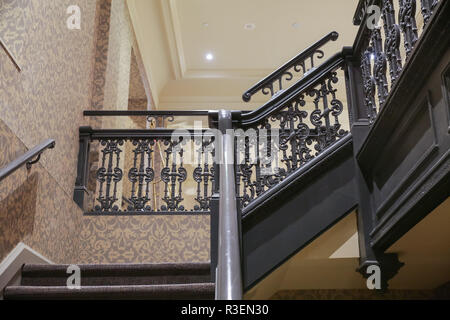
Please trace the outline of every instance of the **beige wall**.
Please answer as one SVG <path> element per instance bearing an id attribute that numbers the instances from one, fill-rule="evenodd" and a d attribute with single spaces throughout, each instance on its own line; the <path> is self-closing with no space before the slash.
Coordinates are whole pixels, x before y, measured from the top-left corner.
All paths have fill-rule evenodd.
<path id="1" fill-rule="evenodd" d="M 0 47 L 0 116 L 1 120 L 0 141 L 0 166 L 5 165 L 27 150 L 46 139 L 51 138 L 56 139 L 56 148 L 45 153 L 39 164 L 29 172 L 22 168 L 0 184 L 0 214 L 2 221 L 0 259 L 6 255 L 19 241 L 23 241 L 55 262 L 77 262 L 79 255 L 79 240 L 77 235 L 81 226 L 82 213 L 72 200 L 76 171 L 78 148 L 78 128 L 84 121 L 82 113 L 90 104 L 93 57 L 93 36 L 96 2 L 89 0 L 76 1 L 82 12 L 81 30 L 69 30 L 66 25 L 67 16 L 66 9 L 74 2 L 66 0 L 51 1 L 41 0 L 19 1 L 0 1 L 0 36 L 16 58 L 23 71 L 17 69 L 4 49 Z"/>

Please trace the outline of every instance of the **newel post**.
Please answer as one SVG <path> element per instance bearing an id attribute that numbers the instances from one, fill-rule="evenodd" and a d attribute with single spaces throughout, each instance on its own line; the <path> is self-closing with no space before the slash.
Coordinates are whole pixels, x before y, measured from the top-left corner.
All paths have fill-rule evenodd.
<path id="1" fill-rule="evenodd" d="M 92 131 L 92 127 L 80 127 L 79 132 L 79 140 L 80 144 L 78 156 L 77 175 L 75 185 L 74 195 L 73 199 L 78 206 L 84 211 L 86 207 L 85 203 L 86 201 L 86 196 L 88 192 L 87 186 L 88 182 L 89 159 L 90 143 Z"/>

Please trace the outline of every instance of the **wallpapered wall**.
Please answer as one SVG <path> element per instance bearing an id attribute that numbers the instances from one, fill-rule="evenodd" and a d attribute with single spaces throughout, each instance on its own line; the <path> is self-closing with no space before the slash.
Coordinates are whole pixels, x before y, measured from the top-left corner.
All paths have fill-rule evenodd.
<path id="1" fill-rule="evenodd" d="M 82 212 L 43 166 L 37 163 L 29 172 L 24 166 L 0 183 L 0 261 L 16 246 L 18 242 L 22 241 L 54 262 L 77 263 L 80 255 L 80 239 L 78 235 L 81 228 Z M 5 124 L 0 119 L 0 168 L 25 152 L 27 148 Z"/>
<path id="2" fill-rule="evenodd" d="M 90 104 L 90 93 L 92 85 L 93 39 L 95 0 L 77 0 L 82 12 L 82 30 L 69 30 L 66 25 L 67 16 L 66 9 L 74 2 L 69 0 L 48 1 L 44 0 L 10 0 L 0 2 L 0 36 L 17 59 L 23 71 L 18 70 L 4 50 L 0 46 L 0 91 L 1 145 L 1 167 L 45 139 L 52 138 L 56 140 L 56 149 L 45 153 L 37 166 L 29 174 L 24 167 L 7 179 L 0 182 L 1 249 L 0 254 L 1 259 L 21 240 L 53 261 L 58 262 L 77 262 L 79 255 L 79 243 L 78 234 L 81 228 L 82 213 L 72 201 L 78 149 L 78 127 L 84 120 L 81 112 Z"/>
<path id="3" fill-rule="evenodd" d="M 139 262 L 201 262 L 209 260 L 209 217 L 176 216 L 170 217 L 147 217 L 84 217 L 81 235 L 81 261 L 88 263 Z M 103 63 L 107 63 L 106 68 L 98 66 L 98 70 L 104 70 L 104 77 L 105 81 L 103 102 L 98 98 L 98 107 L 110 110 L 115 109 L 128 109 L 129 101 L 136 98 L 141 99 L 146 90 L 136 73 L 137 62 L 133 56 L 137 50 L 132 50 L 133 38 L 130 20 L 123 1 L 113 1 L 110 10 L 110 19 L 106 18 L 108 10 L 103 10 L 104 17 L 100 19 L 101 28 L 105 30 L 109 29 L 108 40 L 101 39 L 97 40 L 97 49 L 103 53 L 106 45 L 108 53 L 103 55 Z M 132 121 L 128 117 L 102 119 L 101 127 L 108 128 L 144 127 L 140 121 Z M 119 189 L 126 188 L 125 180 Z M 141 108 L 146 110 L 146 103 Z M 92 172 L 98 167 L 94 166 Z M 96 60 L 98 65 L 101 60 Z M 136 109 L 134 104 L 131 108 Z"/>
<path id="4" fill-rule="evenodd" d="M 10 0 L 0 2 L 0 36 L 16 57 L 22 68 L 20 73 L 1 46 L 0 49 L 0 166 L 4 165 L 45 139 L 53 137 L 56 141 L 56 148 L 45 153 L 40 163 L 29 172 L 24 167 L 0 183 L 0 261 L 21 240 L 56 263 L 179 262 L 209 260 L 209 217 L 85 217 L 72 200 L 76 170 L 78 147 L 78 128 L 83 125 L 102 126 L 107 121 L 115 121 L 117 125 L 129 125 L 116 119 L 104 120 L 83 118 L 82 111 L 90 108 L 101 109 L 127 109 L 130 89 L 133 93 L 143 88 L 134 88 L 135 76 L 130 77 L 133 37 L 125 1 L 121 0 L 77 0 L 76 4 L 81 8 L 82 16 L 81 30 L 70 30 L 66 27 L 67 7 L 75 3 L 71 0 Z"/>

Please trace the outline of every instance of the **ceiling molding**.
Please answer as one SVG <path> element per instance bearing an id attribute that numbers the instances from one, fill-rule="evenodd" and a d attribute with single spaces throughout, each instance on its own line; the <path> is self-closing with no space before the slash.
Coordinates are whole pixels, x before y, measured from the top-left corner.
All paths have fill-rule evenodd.
<path id="1" fill-rule="evenodd" d="M 139 27 L 141 24 L 137 15 L 137 9 L 136 5 L 135 0 L 128 0 L 126 2 L 128 9 L 129 16 L 131 20 L 130 22 L 133 30 L 134 36 L 136 43 L 136 47 L 143 62 L 144 57 L 142 55 L 140 44 L 144 43 L 145 35 L 142 34 L 142 30 Z M 158 92 L 159 92 L 154 80 L 154 76 L 151 70 L 146 67 L 144 62 L 143 67 L 146 76 L 150 94 L 150 100 L 153 104 L 153 107 L 147 106 L 152 109 L 158 107 L 159 103 L 159 96 Z"/>
<path id="2" fill-rule="evenodd" d="M 180 25 L 178 12 L 176 4 L 176 0 L 160 0 L 163 16 L 164 23 L 165 25 L 170 52 L 172 66 L 176 80 L 183 79 L 186 72 L 186 64 Z"/>
<path id="3" fill-rule="evenodd" d="M 185 71 L 184 76 L 185 79 L 202 78 L 240 78 L 240 79 L 244 78 L 255 79 L 259 80 L 265 77 L 273 71 L 272 69 L 191 69 Z"/>

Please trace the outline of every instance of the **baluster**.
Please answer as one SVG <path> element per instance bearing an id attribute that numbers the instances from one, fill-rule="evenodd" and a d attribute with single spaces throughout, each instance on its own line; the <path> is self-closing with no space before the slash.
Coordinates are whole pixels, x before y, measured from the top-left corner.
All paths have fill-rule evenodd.
<path id="1" fill-rule="evenodd" d="M 371 49 L 367 49 L 362 55 L 361 62 L 361 67 L 364 93 L 365 97 L 365 104 L 368 113 L 369 123 L 373 123 L 377 115 L 375 100 L 375 81 L 370 71 L 371 67 L 371 61 L 370 56 L 373 54 Z"/>
<path id="2" fill-rule="evenodd" d="M 302 121 L 308 117 L 308 113 L 304 110 L 300 110 L 299 107 L 304 107 L 306 104 L 306 100 L 305 102 L 303 93 L 295 102 L 295 109 L 294 113 L 299 122 L 296 129 L 295 134 L 296 139 L 298 140 L 297 145 L 297 153 L 299 161 L 299 166 L 304 164 L 312 158 L 310 154 L 311 150 L 307 147 L 307 140 L 310 135 L 310 129 L 307 124 Z"/>
<path id="3" fill-rule="evenodd" d="M 133 145 L 137 147 L 133 151 L 134 155 L 133 164 L 133 168 L 131 168 L 128 175 L 129 179 L 132 184 L 130 201 L 131 203 L 128 207 L 128 211 L 152 211 L 151 207 L 146 204 L 151 200 L 149 195 L 150 191 L 150 184 L 154 179 L 154 171 L 152 167 L 152 154 L 153 152 L 152 147 L 154 144 L 154 140 L 133 140 Z M 143 196 L 144 190 L 144 180 L 145 182 L 145 196 Z M 138 185 L 136 191 L 136 183 Z"/>
<path id="4" fill-rule="evenodd" d="M 330 127 L 330 143 L 335 142 L 337 138 L 343 137 L 347 133 L 343 130 L 340 130 L 341 126 L 339 122 L 339 117 L 342 113 L 344 108 L 343 104 L 336 96 L 337 89 L 333 87 L 333 84 L 337 84 L 339 79 L 336 72 L 332 72 L 330 77 L 327 81 L 327 94 L 331 94 L 331 98 L 329 102 L 331 109 L 330 107 L 331 112 L 331 116 L 334 117 L 334 123 L 332 127 Z"/>
<path id="5" fill-rule="evenodd" d="M 438 3 L 438 0 L 421 0 L 421 10 L 424 21 L 424 27 L 427 25 L 433 13 L 434 8 L 435 8 Z"/>
<path id="6" fill-rule="evenodd" d="M 390 74 L 392 85 L 396 81 L 402 69 L 402 65 L 399 47 L 400 47 L 400 30 L 399 26 L 395 22 L 395 11 L 394 6 L 392 0 L 383 0 L 383 4 L 382 15 L 384 23 L 385 37 L 385 50 L 390 69 Z"/>
<path id="7" fill-rule="evenodd" d="M 183 149 L 181 146 L 181 141 L 177 142 L 170 142 L 166 140 L 164 144 L 169 147 L 165 150 L 166 156 L 166 167 L 161 170 L 161 180 L 165 183 L 164 194 L 164 198 L 162 199 L 166 204 L 161 207 L 161 211 L 185 211 L 185 207 L 179 204 L 184 200 L 182 196 L 182 183 L 187 179 L 187 172 L 183 165 Z M 177 154 L 180 158 L 180 165 L 177 171 Z M 177 181 L 178 183 L 178 195 L 176 191 Z M 171 163 L 170 165 L 170 159 L 172 159 Z M 170 190 L 168 189 L 170 184 Z"/>
<path id="8" fill-rule="evenodd" d="M 206 141 L 199 140 L 201 147 L 197 150 L 198 154 L 198 165 L 193 174 L 194 179 L 197 183 L 197 196 L 195 199 L 199 204 L 194 206 L 194 210 L 209 210 L 210 206 L 210 202 L 213 188 L 211 188 L 211 194 L 209 194 L 209 181 L 213 186 L 214 178 L 214 168 L 209 166 L 209 154 L 212 153 L 214 158 L 214 150 L 211 146 L 213 139 Z M 202 196 L 201 187 L 203 181 L 203 194 Z M 203 168 L 202 165 L 202 157 L 203 159 Z"/>
<path id="9" fill-rule="evenodd" d="M 102 163 L 97 172 L 97 179 L 100 183 L 99 188 L 99 196 L 96 200 L 101 204 L 95 206 L 95 211 L 118 211 L 119 207 L 114 203 L 118 200 L 117 195 L 117 185 L 121 180 L 124 172 L 120 168 L 120 153 L 123 151 L 118 147 L 123 145 L 124 141 L 120 139 L 117 140 L 111 139 L 109 140 L 101 140 L 101 145 L 104 146 L 102 153 Z M 106 189 L 103 194 L 103 186 L 106 181 Z M 112 194 L 111 193 L 111 184 L 114 183 Z M 107 169 L 105 166 L 107 161 Z M 113 166 L 115 161 L 115 168 Z"/>
<path id="10" fill-rule="evenodd" d="M 404 35 L 404 39 L 405 41 L 404 45 L 406 54 L 406 58 L 407 60 L 416 43 L 418 39 L 418 34 L 415 16 L 416 12 L 416 0 L 399 0 L 400 9 L 399 12 L 399 16 L 398 20 L 399 20 L 400 27 Z"/>
<path id="11" fill-rule="evenodd" d="M 375 28 L 372 33 L 371 38 L 373 53 L 374 62 L 373 69 L 373 78 L 377 87 L 378 97 L 380 108 L 384 105 L 386 98 L 388 94 L 388 85 L 386 73 L 387 69 L 386 55 L 383 51 L 382 44 L 381 31 L 379 28 Z M 370 74 L 370 68 L 367 73 Z"/>

